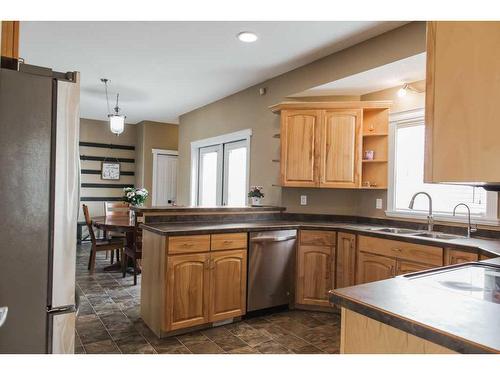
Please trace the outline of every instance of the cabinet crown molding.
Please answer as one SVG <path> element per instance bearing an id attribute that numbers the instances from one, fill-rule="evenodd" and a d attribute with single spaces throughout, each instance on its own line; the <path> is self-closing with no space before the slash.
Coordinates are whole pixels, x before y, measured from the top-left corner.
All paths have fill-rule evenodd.
<path id="1" fill-rule="evenodd" d="M 386 100 L 384 101 L 344 101 L 322 102 L 301 102 L 289 101 L 283 102 L 270 106 L 269 108 L 272 112 L 277 114 L 286 109 L 377 109 L 390 108 L 392 105 L 392 101 Z"/>

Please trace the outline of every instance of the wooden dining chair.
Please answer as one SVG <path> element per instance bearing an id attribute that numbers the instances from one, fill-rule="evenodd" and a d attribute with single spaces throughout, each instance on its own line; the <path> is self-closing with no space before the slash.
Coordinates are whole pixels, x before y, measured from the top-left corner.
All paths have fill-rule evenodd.
<path id="1" fill-rule="evenodd" d="M 120 217 L 129 217 L 129 204 L 125 202 L 113 202 L 105 201 L 104 206 L 105 216 Z M 125 235 L 123 233 L 115 231 L 106 231 L 103 233 L 105 238 L 115 239 L 116 238 L 125 239 Z M 111 263 L 115 262 L 114 261 L 114 255 L 115 257 L 114 251 L 111 251 Z M 117 261 L 121 261 L 120 260 L 118 251 L 116 254 Z M 108 256 L 106 253 L 106 258 Z"/>
<path id="2" fill-rule="evenodd" d="M 129 214 L 129 204 L 125 202 L 110 202 L 106 201 L 105 203 L 104 201 L 105 215 L 108 216 L 128 216 Z"/>
<path id="3" fill-rule="evenodd" d="M 88 268 L 92 274 L 95 269 L 96 253 L 99 251 L 113 251 L 115 250 L 120 251 L 124 248 L 125 244 L 124 239 L 117 238 L 115 239 L 110 239 L 98 240 L 95 235 L 92 222 L 87 205 L 83 204 L 82 206 L 85 220 L 91 240 L 91 250 L 89 258 Z"/>
<path id="4" fill-rule="evenodd" d="M 138 260 L 142 259 L 142 228 L 139 227 L 139 223 L 136 218 L 133 232 L 129 236 L 129 240 L 131 236 L 131 240 L 127 241 L 126 245 L 122 253 L 122 257 L 121 261 L 123 277 L 126 277 L 128 262 L 131 258 L 133 265 L 133 269 L 134 285 L 137 285 L 137 276 L 139 268 Z"/>

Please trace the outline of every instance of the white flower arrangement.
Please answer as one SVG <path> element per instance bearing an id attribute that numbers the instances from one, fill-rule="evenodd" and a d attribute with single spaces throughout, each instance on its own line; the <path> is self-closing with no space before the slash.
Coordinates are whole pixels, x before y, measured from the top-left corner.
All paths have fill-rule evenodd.
<path id="1" fill-rule="evenodd" d="M 128 187 L 123 189 L 124 192 L 123 201 L 129 203 L 133 205 L 142 205 L 146 200 L 149 194 L 147 190 L 143 188 L 140 188 Z"/>

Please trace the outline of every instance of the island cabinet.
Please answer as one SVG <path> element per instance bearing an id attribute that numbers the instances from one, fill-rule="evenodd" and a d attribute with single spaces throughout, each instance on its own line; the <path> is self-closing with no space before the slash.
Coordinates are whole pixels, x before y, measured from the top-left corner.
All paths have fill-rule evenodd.
<path id="1" fill-rule="evenodd" d="M 426 141 L 424 177 L 425 182 L 499 183 L 500 163 L 491 162 L 500 159 L 498 113 L 492 103 L 500 102 L 500 47 L 500 22 L 427 22 L 427 51 L 425 137 Z"/>
<path id="2" fill-rule="evenodd" d="M 246 313 L 247 242 L 247 233 L 215 234 L 180 236 L 163 236 L 144 230 L 143 249 L 143 270 L 141 286 L 141 315 L 146 324 L 160 337 L 168 335 L 172 332 L 240 316 Z"/>
<path id="3" fill-rule="evenodd" d="M 273 112 L 281 114 L 281 128 L 280 132 L 281 146 L 280 166 L 281 170 L 281 186 L 286 187 L 353 188 L 372 188 L 383 189 L 387 188 L 387 164 L 388 118 L 390 103 L 386 101 L 370 102 L 297 102 L 281 103 L 270 108 Z M 363 161 L 363 151 L 373 151 L 374 157 Z"/>
<path id="4" fill-rule="evenodd" d="M 356 284 L 366 283 L 390 278 L 396 276 L 432 268 L 438 267 L 443 265 L 443 249 L 439 247 L 391 240 L 368 236 L 358 236 L 357 268 L 356 275 Z"/>
<path id="5" fill-rule="evenodd" d="M 331 231 L 300 230 L 299 235 L 299 244 L 297 254 L 296 305 L 323 306 L 330 306 L 328 292 L 334 288 L 335 256 L 335 251 L 336 233 Z"/>

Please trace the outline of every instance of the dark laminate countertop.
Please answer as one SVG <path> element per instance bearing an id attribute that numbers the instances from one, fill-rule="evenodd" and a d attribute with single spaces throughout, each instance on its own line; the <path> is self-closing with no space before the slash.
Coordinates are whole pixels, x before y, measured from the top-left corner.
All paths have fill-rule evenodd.
<path id="1" fill-rule="evenodd" d="M 234 222 L 223 223 L 217 222 L 197 222 L 175 223 L 141 224 L 144 229 L 161 235 L 178 235 L 201 234 L 246 231 L 250 232 L 254 231 L 288 229 L 340 230 L 344 231 L 407 242 L 446 247 L 450 247 L 473 251 L 482 250 L 486 252 L 492 253 L 500 256 L 500 241 L 498 240 L 475 238 L 461 238 L 450 240 L 446 240 L 417 237 L 401 234 L 394 234 L 374 231 L 369 228 L 384 228 L 381 226 L 362 224 L 331 222 L 312 222 L 290 221 L 274 221 L 262 220 L 260 221 Z"/>
<path id="2" fill-rule="evenodd" d="M 401 277 L 334 290 L 329 300 L 334 303 L 414 335 L 462 353 L 500 353 L 500 304 L 493 303 L 470 297 L 454 292 L 426 285 L 413 284 L 411 280 Z M 483 262 L 500 265 L 500 258 Z"/>
<path id="3" fill-rule="evenodd" d="M 145 213 L 158 213 L 162 212 L 175 213 L 175 212 L 184 213 L 188 212 L 193 213 L 203 213 L 224 212 L 228 213 L 235 212 L 282 212 L 286 210 L 286 208 L 277 206 L 249 206 L 239 207 L 217 206 L 212 207 L 190 206 L 132 206 L 131 209 L 136 212 Z"/>

